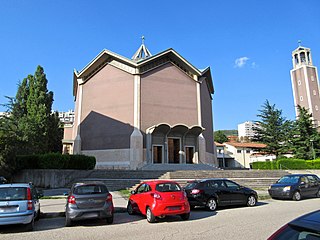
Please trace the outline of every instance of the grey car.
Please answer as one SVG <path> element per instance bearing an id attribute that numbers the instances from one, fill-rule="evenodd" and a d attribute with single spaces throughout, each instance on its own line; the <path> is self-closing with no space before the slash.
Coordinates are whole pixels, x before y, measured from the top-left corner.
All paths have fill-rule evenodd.
<path id="1" fill-rule="evenodd" d="M 105 219 L 108 224 L 113 223 L 114 209 L 112 198 L 112 196 L 109 192 L 106 185 L 101 182 L 85 182 L 83 183 L 77 183 L 73 184 L 70 191 L 68 195 L 65 211 L 65 226 L 73 226 L 74 221 L 88 219 Z"/>
<path id="2" fill-rule="evenodd" d="M 0 225 L 24 224 L 27 231 L 33 230 L 34 226 L 34 221 L 39 219 L 40 213 L 40 207 L 39 198 L 41 196 L 33 185 L 29 183 L 19 183 L 15 184 L 0 184 Z"/>

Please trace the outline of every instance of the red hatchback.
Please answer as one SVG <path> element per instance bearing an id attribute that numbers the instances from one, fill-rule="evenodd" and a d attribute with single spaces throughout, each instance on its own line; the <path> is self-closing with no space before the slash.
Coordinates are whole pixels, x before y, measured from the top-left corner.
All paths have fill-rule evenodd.
<path id="1" fill-rule="evenodd" d="M 127 209 L 128 213 L 131 215 L 138 212 L 147 216 L 147 221 L 151 223 L 155 222 L 157 217 L 162 218 L 168 215 L 180 215 L 183 220 L 188 220 L 190 215 L 190 208 L 188 200 L 186 194 L 177 182 L 161 180 L 157 180 L 155 181 L 149 181 L 141 183 L 132 193 L 129 199 Z"/>

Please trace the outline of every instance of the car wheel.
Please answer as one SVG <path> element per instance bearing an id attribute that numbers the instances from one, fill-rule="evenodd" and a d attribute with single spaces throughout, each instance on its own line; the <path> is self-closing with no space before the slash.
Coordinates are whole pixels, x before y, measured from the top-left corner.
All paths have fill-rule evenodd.
<path id="1" fill-rule="evenodd" d="M 65 226 L 68 227 L 72 226 L 73 224 L 72 220 L 68 217 L 66 215 L 65 220 Z"/>
<path id="2" fill-rule="evenodd" d="M 38 221 L 40 218 L 40 209 L 39 209 L 36 214 L 35 221 Z"/>
<path id="3" fill-rule="evenodd" d="M 215 199 L 214 198 L 210 198 L 207 202 L 206 206 L 208 210 L 213 211 L 215 211 L 217 207 L 217 203 Z"/>
<path id="4" fill-rule="evenodd" d="M 128 214 L 131 215 L 135 214 L 134 210 L 133 209 L 132 204 L 129 202 L 128 201 L 127 210 Z"/>
<path id="5" fill-rule="evenodd" d="M 35 221 L 34 217 L 31 222 L 25 225 L 25 230 L 28 231 L 33 231 L 34 227 L 34 219 Z"/>
<path id="6" fill-rule="evenodd" d="M 181 214 L 180 216 L 182 220 L 188 220 L 190 216 L 190 211 L 189 213 Z"/>
<path id="7" fill-rule="evenodd" d="M 293 196 L 293 200 L 298 201 L 302 200 L 301 199 L 301 195 L 299 191 L 295 191 L 297 192 L 294 192 Z"/>
<path id="8" fill-rule="evenodd" d="M 146 213 L 147 221 L 150 223 L 154 223 L 156 219 L 150 208 L 148 206 Z"/>
<path id="9" fill-rule="evenodd" d="M 112 216 L 107 218 L 106 219 L 107 224 L 112 224 L 114 219 L 113 213 Z"/>
<path id="10" fill-rule="evenodd" d="M 257 201 L 255 197 L 256 196 L 250 195 L 247 200 L 247 206 L 252 207 L 256 205 Z"/>

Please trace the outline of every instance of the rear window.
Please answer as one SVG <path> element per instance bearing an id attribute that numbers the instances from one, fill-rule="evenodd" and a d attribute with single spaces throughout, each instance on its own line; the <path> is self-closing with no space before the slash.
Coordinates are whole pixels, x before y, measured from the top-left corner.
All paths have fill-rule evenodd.
<path id="1" fill-rule="evenodd" d="M 0 201 L 12 201 L 27 200 L 27 188 L 23 187 L 7 187 L 5 188 L 0 188 Z"/>
<path id="2" fill-rule="evenodd" d="M 196 182 L 190 182 L 192 183 L 188 183 L 185 187 L 185 189 L 192 189 L 196 187 L 198 183 Z"/>
<path id="3" fill-rule="evenodd" d="M 108 191 L 107 187 L 104 185 L 82 185 L 75 188 L 74 189 L 73 193 L 79 195 L 94 194 L 98 194 L 107 193 Z"/>
<path id="4" fill-rule="evenodd" d="M 178 184 L 174 183 L 161 183 L 156 185 L 156 191 L 161 192 L 172 192 L 181 191 L 181 187 Z"/>

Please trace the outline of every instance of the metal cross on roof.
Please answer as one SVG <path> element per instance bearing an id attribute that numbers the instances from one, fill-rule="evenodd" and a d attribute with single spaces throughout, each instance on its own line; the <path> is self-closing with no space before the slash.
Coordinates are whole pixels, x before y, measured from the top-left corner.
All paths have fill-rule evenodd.
<path id="1" fill-rule="evenodd" d="M 133 54 L 132 60 L 134 60 L 138 61 L 142 59 L 148 58 L 148 57 L 152 56 L 151 52 L 147 49 L 144 43 L 145 37 L 143 36 L 140 38 L 142 39 L 142 43 L 141 45 L 134 55 Z"/>

